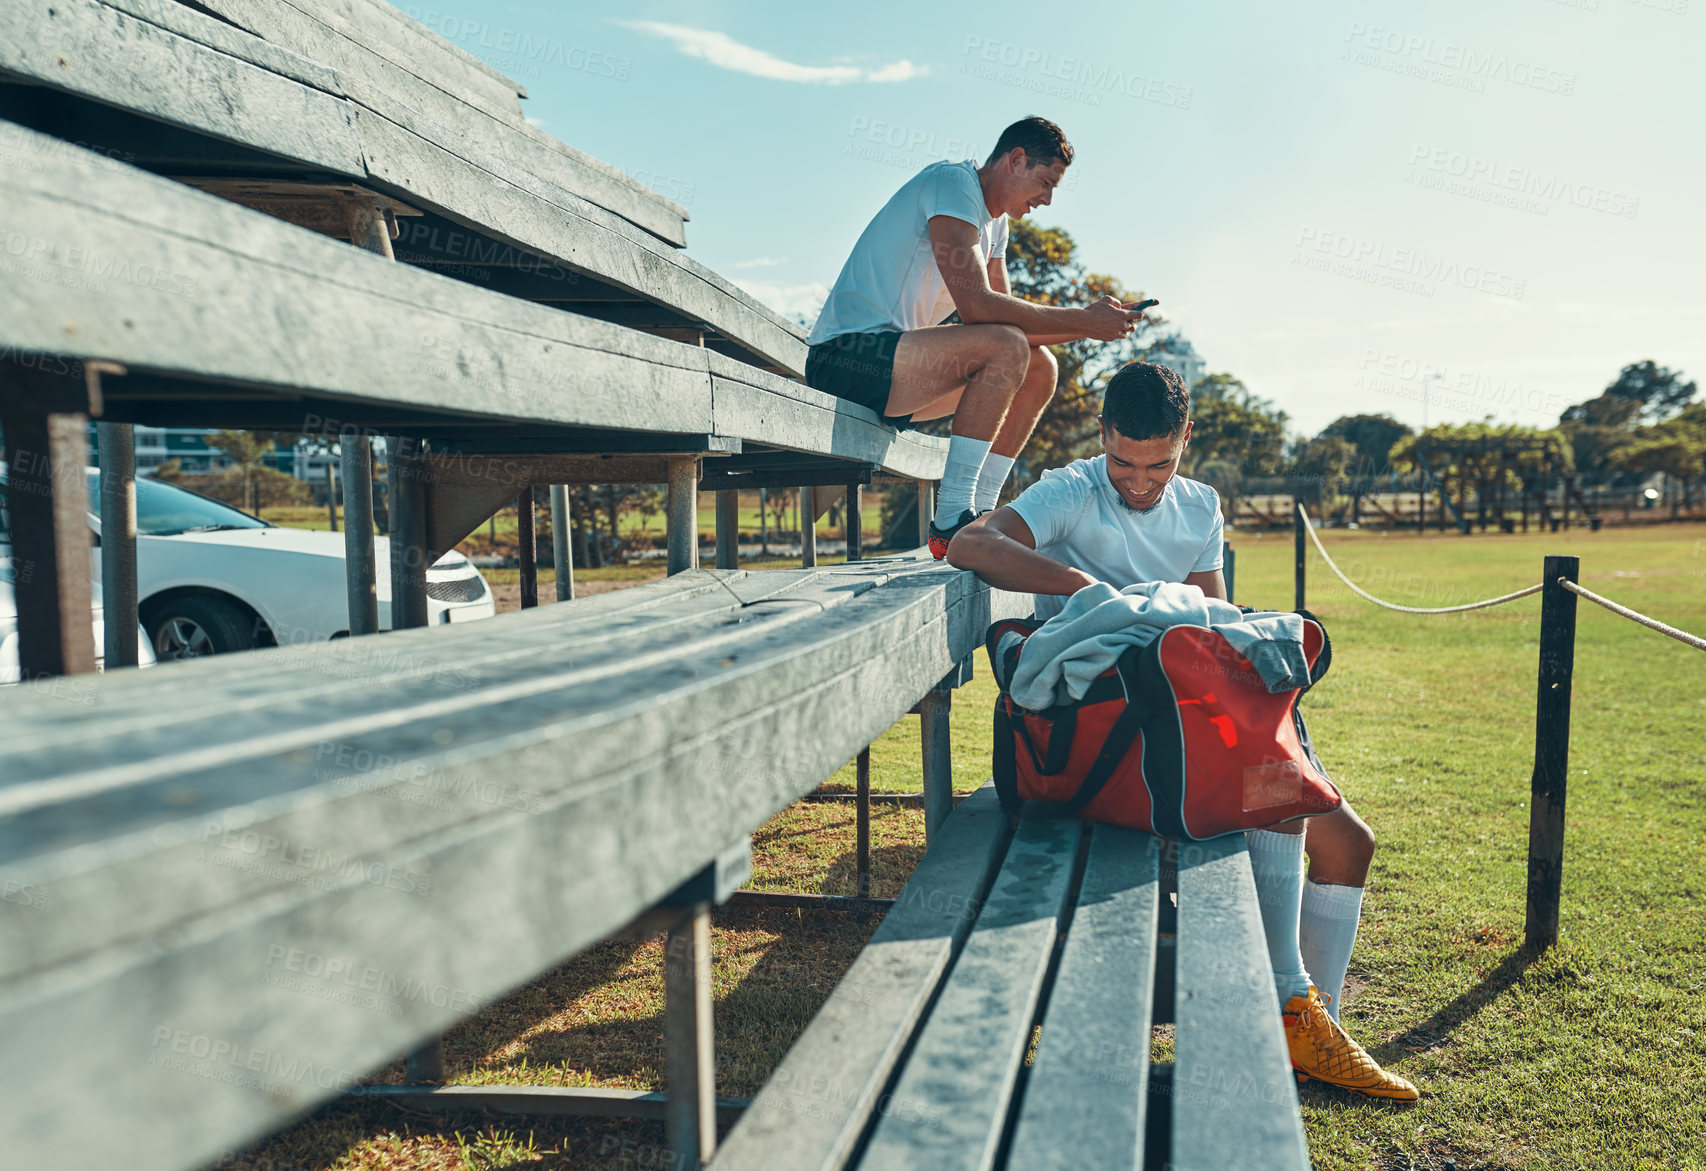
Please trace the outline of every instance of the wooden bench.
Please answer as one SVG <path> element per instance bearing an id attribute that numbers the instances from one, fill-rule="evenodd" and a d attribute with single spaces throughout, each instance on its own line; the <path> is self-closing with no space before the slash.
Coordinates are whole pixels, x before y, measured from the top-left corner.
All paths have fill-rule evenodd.
<path id="1" fill-rule="evenodd" d="M 877 932 L 719 1150 L 712 1166 L 728 1171 L 929 1168 L 1308 1168 L 1309 1161 L 1243 836 L 1176 846 L 1148 835 L 1069 819 L 1021 820 L 1015 830 L 987 785 L 958 805 Z M 1171 1022 L 1175 1029 L 1175 1061 L 1151 1064 L 1151 1026 Z"/>
<path id="2" fill-rule="evenodd" d="M 712 1100 L 703 912 L 740 878 L 745 838 L 768 818 L 812 789 L 901 717 L 974 652 L 988 623 L 1021 603 L 926 557 L 811 570 L 682 574 L 644 587 L 459 625 L 103 674 L 68 692 L 49 680 L 7 689 L 0 766 L 0 1031 L 8 1040 L 0 1093 L 29 1124 L 7 1137 L 8 1157 L 22 1166 L 189 1167 L 268 1132 L 402 1053 L 416 1052 L 482 1005 L 670 902 L 670 916 L 643 921 L 686 942 L 676 973 L 671 1093 L 624 1107 L 680 1111 L 679 1150 L 705 1150 Z M 502 1091 L 526 1109 L 593 1108 L 533 1091 Z M 441 1104 L 468 1104 L 468 1091 L 450 1089 Z"/>

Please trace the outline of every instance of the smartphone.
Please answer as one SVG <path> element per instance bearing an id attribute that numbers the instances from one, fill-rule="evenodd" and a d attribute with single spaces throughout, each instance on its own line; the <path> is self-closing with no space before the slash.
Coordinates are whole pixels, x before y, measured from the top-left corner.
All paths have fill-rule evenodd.
<path id="1" fill-rule="evenodd" d="M 1129 312 L 1134 313 L 1141 313 L 1159 303 L 1158 299 L 1148 299 L 1135 304 Z"/>

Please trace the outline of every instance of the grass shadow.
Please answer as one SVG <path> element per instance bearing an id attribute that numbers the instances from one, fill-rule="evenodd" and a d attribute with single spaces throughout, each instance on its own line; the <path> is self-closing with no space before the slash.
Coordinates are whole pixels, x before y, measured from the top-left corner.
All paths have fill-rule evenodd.
<path id="1" fill-rule="evenodd" d="M 1382 1066 L 1431 1048 L 1450 1037 L 1455 1030 L 1522 978 L 1524 974 L 1543 954 L 1524 945 L 1510 954 L 1482 979 L 1426 1018 L 1369 1052 Z"/>

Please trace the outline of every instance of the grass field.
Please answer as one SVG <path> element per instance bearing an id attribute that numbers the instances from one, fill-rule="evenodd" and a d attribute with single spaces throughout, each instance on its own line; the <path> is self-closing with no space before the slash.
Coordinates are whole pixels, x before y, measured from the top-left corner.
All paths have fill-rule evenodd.
<path id="1" fill-rule="evenodd" d="M 1706 656 L 1582 601 L 1577 646 L 1561 943 L 1538 960 L 1521 951 L 1539 599 L 1460 616 L 1424 617 L 1382 612 L 1336 584 L 1312 553 L 1308 604 L 1326 621 L 1336 649 L 1332 672 L 1305 703 L 1324 762 L 1380 838 L 1344 1019 L 1353 1035 L 1424 1090 L 1414 1109 L 1375 1106 L 1312 1087 L 1302 1094 L 1313 1159 L 1320 1169 L 1706 1168 L 1706 875 Z M 454 1081 L 662 1087 L 661 946 L 655 941 L 597 946 L 470 1020 L 446 1041 Z M 1706 632 L 1706 525 L 1501 537 L 1328 535 L 1335 558 L 1360 584 L 1393 601 L 1434 607 L 1507 592 L 1537 581 L 1545 552 L 1579 553 L 1585 586 L 1690 631 Z M 664 1167 L 661 1127 L 627 1123 L 447 1123 L 396 1109 L 329 1107 L 229 1165 L 262 1171 Z M 842 974 L 875 924 L 769 911 L 718 913 L 714 935 L 719 1092 L 752 1094 Z M 757 887 L 852 894 L 852 808 L 799 804 L 775 818 L 754 838 Z M 956 787 L 969 790 L 988 776 L 991 679 L 981 664 L 977 680 L 956 695 L 953 725 Z M 1239 601 L 1290 608 L 1290 534 L 1237 537 Z M 876 895 L 895 894 L 921 853 L 921 814 L 880 804 L 872 815 Z M 908 718 L 873 746 L 873 788 L 917 790 L 918 722 Z M 400 1064 L 376 1076 L 399 1081 Z M 830 783 L 851 788 L 850 769 Z"/>

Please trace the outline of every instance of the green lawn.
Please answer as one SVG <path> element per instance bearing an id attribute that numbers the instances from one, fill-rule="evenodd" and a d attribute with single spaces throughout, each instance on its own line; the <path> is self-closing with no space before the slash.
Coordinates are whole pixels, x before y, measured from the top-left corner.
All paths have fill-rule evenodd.
<path id="1" fill-rule="evenodd" d="M 1381 1059 L 1418 1083 L 1425 1097 L 1411 1109 L 1370 1104 L 1311 1086 L 1302 1095 L 1315 1166 L 1324 1169 L 1706 1168 L 1706 914 L 1702 861 L 1706 819 L 1706 655 L 1580 603 L 1561 943 L 1537 961 L 1521 953 L 1539 598 L 1462 616 L 1417 617 L 1381 611 L 1338 585 L 1311 553 L 1309 602 L 1334 639 L 1333 671 L 1305 703 L 1324 762 L 1381 840 L 1352 974 L 1365 988 L 1346 1004 L 1345 1025 Z M 1706 525 L 1518 536 L 1326 535 L 1336 560 L 1366 588 L 1399 603 L 1440 606 L 1508 592 L 1538 580 L 1544 553 L 1579 553 L 1583 585 L 1683 628 L 1706 633 Z M 662 1087 L 660 948 L 656 941 L 598 946 L 472 1019 L 446 1041 L 455 1081 Z M 233 1166 L 361 1169 L 622 1167 L 621 1142 L 662 1144 L 661 1127 L 619 1122 L 504 1122 L 457 1131 L 427 1118 L 376 1108 L 328 1107 Z M 718 913 L 714 936 L 720 1093 L 752 1094 L 851 961 L 873 923 L 768 911 Z M 801 803 L 755 835 L 755 886 L 852 894 L 852 808 Z M 1236 535 L 1240 602 L 1291 607 L 1291 535 Z M 982 662 L 976 680 L 954 697 L 955 787 L 969 790 L 988 776 L 991 680 Z M 881 805 L 872 816 L 876 894 L 894 894 L 920 853 L 921 814 Z M 918 721 L 908 717 L 873 745 L 874 789 L 918 789 Z M 830 783 L 851 788 L 851 768 Z"/>

